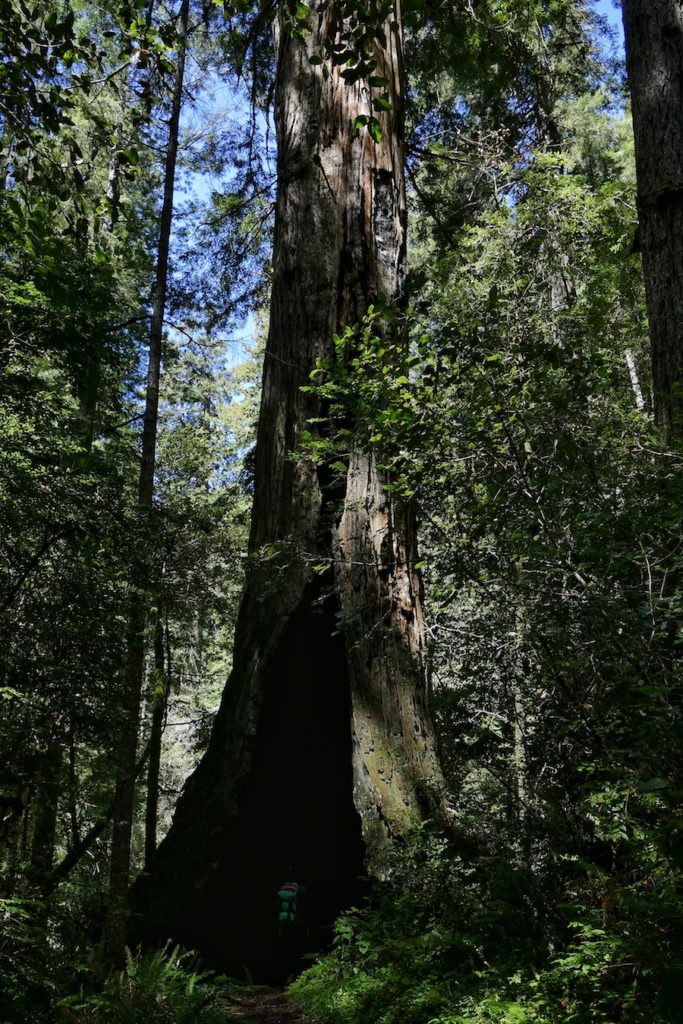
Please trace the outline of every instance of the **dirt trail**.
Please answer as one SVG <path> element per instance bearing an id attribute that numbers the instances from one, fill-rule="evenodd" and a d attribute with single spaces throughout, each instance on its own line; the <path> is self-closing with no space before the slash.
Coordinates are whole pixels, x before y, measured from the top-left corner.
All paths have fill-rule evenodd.
<path id="1" fill-rule="evenodd" d="M 265 986 L 254 986 L 250 989 L 230 996 L 228 1009 L 230 1016 L 230 1020 L 248 1022 L 255 1024 L 308 1024 L 297 1008 L 287 1000 L 282 989 L 278 989 Z"/>

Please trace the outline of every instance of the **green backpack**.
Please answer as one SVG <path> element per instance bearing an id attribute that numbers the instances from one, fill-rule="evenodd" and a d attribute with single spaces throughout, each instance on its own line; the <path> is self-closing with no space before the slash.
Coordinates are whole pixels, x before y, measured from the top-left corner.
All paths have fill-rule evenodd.
<path id="1" fill-rule="evenodd" d="M 299 890 L 299 886 L 297 883 L 289 882 L 282 885 L 278 892 L 278 897 L 280 900 L 279 922 L 294 922 L 297 918 L 297 897 Z"/>

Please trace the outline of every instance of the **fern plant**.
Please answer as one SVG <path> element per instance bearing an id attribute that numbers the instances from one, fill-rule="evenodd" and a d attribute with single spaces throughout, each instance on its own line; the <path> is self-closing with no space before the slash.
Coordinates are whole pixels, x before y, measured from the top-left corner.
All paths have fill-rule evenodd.
<path id="1" fill-rule="evenodd" d="M 224 1016 L 220 1003 L 224 980 L 200 968 L 195 955 L 169 943 L 163 949 L 143 953 L 126 950 L 126 965 L 123 971 L 110 975 L 100 991 L 67 997 L 59 1003 L 65 1019 L 74 1024 L 222 1024 Z"/>

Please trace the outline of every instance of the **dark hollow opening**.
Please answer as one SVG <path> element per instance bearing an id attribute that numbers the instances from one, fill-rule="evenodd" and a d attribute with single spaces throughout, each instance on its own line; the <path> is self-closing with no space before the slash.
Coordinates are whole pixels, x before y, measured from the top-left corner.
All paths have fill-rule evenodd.
<path id="1" fill-rule="evenodd" d="M 184 925 L 208 967 L 257 981 L 278 984 L 307 965 L 305 954 L 327 947 L 335 917 L 360 898 L 364 851 L 359 818 L 352 800 L 350 694 L 343 638 L 338 633 L 333 602 L 315 606 L 310 591 L 287 625 L 267 670 L 251 768 L 239 792 L 239 812 L 226 830 L 225 842 L 205 896 Z M 278 888 L 290 880 L 306 886 L 294 924 L 279 922 Z"/>

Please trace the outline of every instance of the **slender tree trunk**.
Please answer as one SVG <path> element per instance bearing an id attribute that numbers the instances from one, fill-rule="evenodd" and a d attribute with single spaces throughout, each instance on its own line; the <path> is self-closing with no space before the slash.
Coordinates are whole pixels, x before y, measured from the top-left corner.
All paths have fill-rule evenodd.
<path id="1" fill-rule="evenodd" d="M 52 740 L 42 758 L 34 803 L 34 825 L 31 843 L 30 874 L 36 884 L 40 889 L 52 870 L 55 846 L 58 804 L 61 793 L 62 777 L 62 751 L 59 743 Z"/>
<path id="2" fill-rule="evenodd" d="M 74 717 L 72 713 L 70 719 L 68 745 L 69 760 L 68 793 L 68 804 L 71 835 L 71 848 L 76 847 L 80 841 L 80 833 L 77 804 L 78 782 L 76 744 Z"/>
<path id="3" fill-rule="evenodd" d="M 125 676 L 125 726 L 120 740 L 112 844 L 109 901 L 104 936 L 105 959 L 117 968 L 123 963 L 128 910 L 128 893 L 140 707 L 144 669 L 144 637 L 146 621 L 145 559 L 139 542 L 132 588 L 132 599 L 129 620 L 127 662 Z M 169 123 L 154 294 L 149 343 L 147 385 L 138 494 L 138 504 L 143 531 L 153 503 L 154 477 L 163 327 L 167 290 L 168 264 L 180 119 L 185 63 L 186 38 L 189 15 L 189 0 L 183 0 L 179 14 L 175 79 Z"/>
<path id="4" fill-rule="evenodd" d="M 669 439 L 683 436 L 683 6 L 680 0 L 623 0 L 623 18 L 635 140 L 638 212 L 651 341 L 655 420 Z"/>
<path id="5" fill-rule="evenodd" d="M 22 801 L 20 809 L 19 802 L 16 807 L 6 810 L 2 823 L 1 837 L 4 851 L 0 863 L 0 895 L 6 898 L 13 895 L 18 877 L 21 845 L 21 838 L 24 821 L 27 812 L 25 805 Z"/>
<path id="6" fill-rule="evenodd" d="M 46 892 L 51 892 L 66 878 L 105 831 L 114 816 L 114 801 L 112 801 L 105 813 L 95 821 L 85 834 L 81 836 L 64 857 L 54 868 L 46 884 Z M 137 780 L 146 764 L 149 754 L 149 744 L 147 744 L 137 761 L 135 769 L 135 779 Z"/>
<path id="7" fill-rule="evenodd" d="M 376 43 L 374 75 L 387 79 L 392 111 L 381 115 L 382 141 L 353 129 L 354 116 L 373 113 L 370 87 L 365 79 L 349 86 L 336 65 L 328 69 L 309 62 L 329 33 L 335 11 L 330 7 L 311 15 L 311 29 L 303 43 L 276 26 L 277 74 L 275 108 L 278 143 L 278 185 L 271 308 L 257 443 L 250 548 L 254 555 L 238 616 L 233 667 L 205 757 L 185 787 L 169 834 L 161 844 L 152 873 L 136 891 L 141 934 L 149 939 L 175 937 L 203 951 L 209 962 L 245 964 L 271 978 L 277 965 L 266 957 L 264 935 L 271 928 L 273 892 L 289 870 L 312 885 L 311 911 L 325 924 L 353 895 L 353 882 L 362 869 L 362 849 L 369 869 L 381 875 L 388 847 L 428 813 L 442 810 L 441 778 L 426 707 L 425 646 L 413 508 L 393 500 L 384 488 L 385 479 L 371 452 L 353 451 L 341 489 L 323 468 L 295 455 L 300 436 L 324 411 L 318 399 L 302 392 L 318 359 L 333 358 L 333 334 L 363 319 L 371 302 L 401 303 L 405 272 L 405 200 L 403 180 L 403 77 L 400 14 L 391 15 Z M 323 560 L 335 567 L 322 581 L 311 568 Z"/>
<path id="8" fill-rule="evenodd" d="M 119 144 L 117 139 L 112 149 L 109 162 L 107 187 L 106 194 L 107 204 L 103 219 L 103 225 L 105 232 L 111 233 L 118 216 L 120 197 L 120 169 L 118 157 Z"/>
<path id="9" fill-rule="evenodd" d="M 149 746 L 149 757 L 147 783 L 145 828 L 145 851 L 144 860 L 145 870 L 149 869 L 156 851 L 157 841 L 157 823 L 162 734 L 167 701 L 168 686 L 165 667 L 164 633 L 161 611 L 159 607 L 155 628 L 154 655 L 154 664 L 152 680 L 152 709 Z"/>
<path id="10" fill-rule="evenodd" d="M 638 368 L 633 350 L 628 346 L 625 351 L 624 356 L 633 392 L 636 409 L 640 412 L 644 411 L 645 407 L 645 402 L 638 373 Z"/>
<path id="11" fill-rule="evenodd" d="M 82 439 L 85 452 L 91 453 L 95 435 L 95 428 L 102 374 L 102 349 L 99 343 L 86 347 L 79 388 L 79 412 L 82 425 Z M 117 138 L 112 147 L 109 164 L 107 189 L 105 194 L 107 202 L 102 220 L 102 226 L 105 234 L 111 236 L 117 219 L 120 197 L 120 167 L 118 158 L 119 142 Z M 120 136 L 120 129 L 116 134 Z"/>

